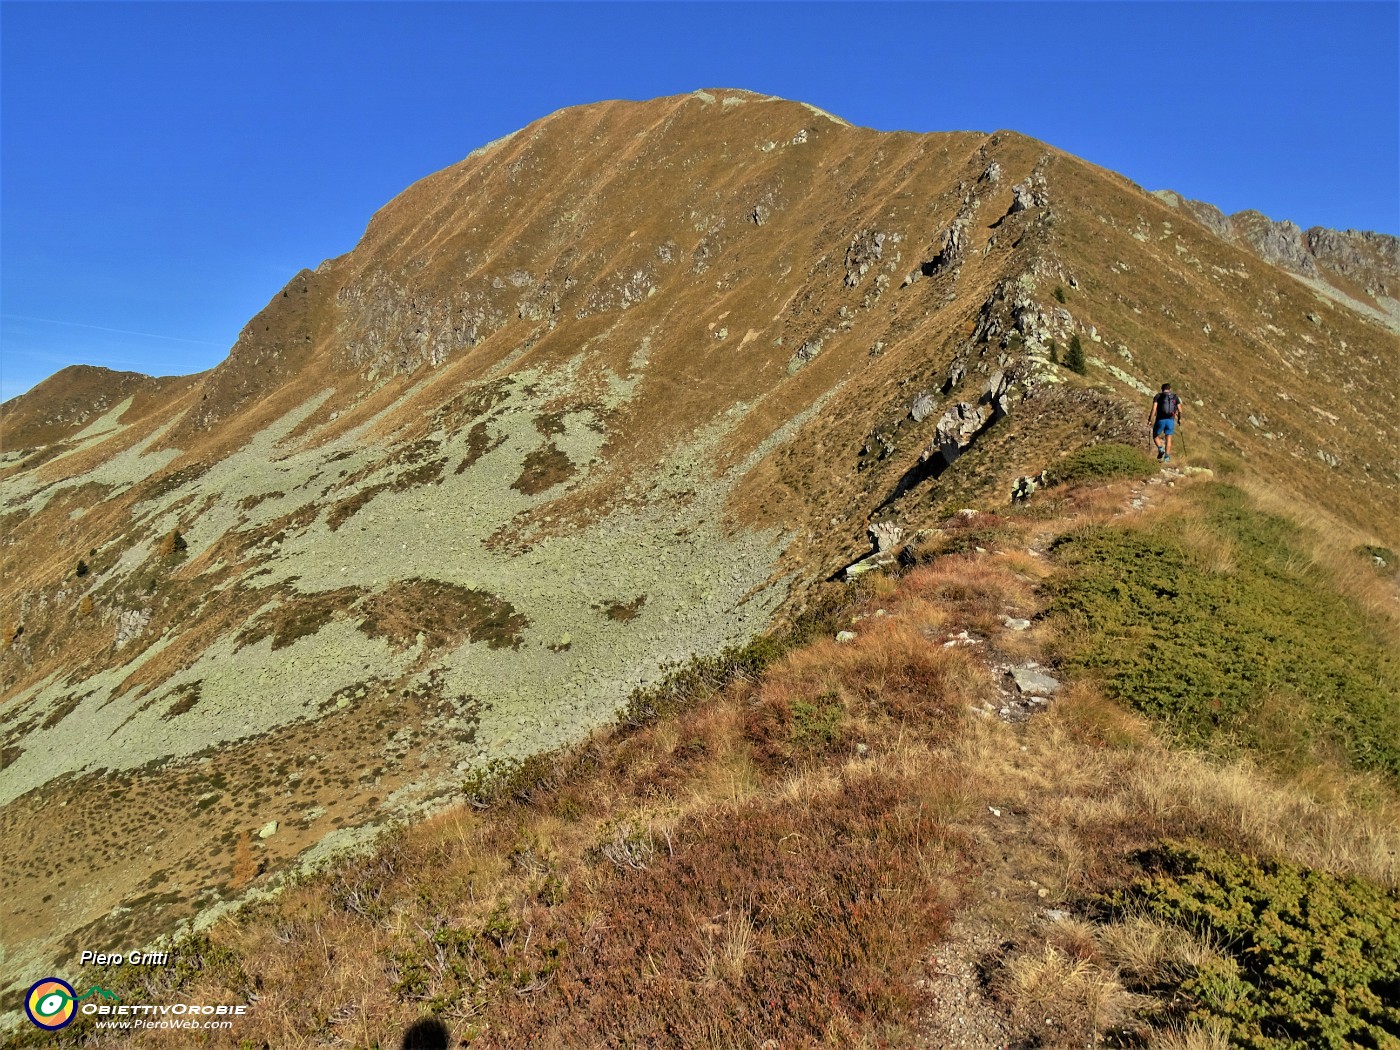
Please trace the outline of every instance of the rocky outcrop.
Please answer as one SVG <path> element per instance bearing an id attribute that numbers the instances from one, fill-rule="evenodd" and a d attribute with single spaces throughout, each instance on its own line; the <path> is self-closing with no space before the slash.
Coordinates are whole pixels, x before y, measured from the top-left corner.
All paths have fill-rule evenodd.
<path id="1" fill-rule="evenodd" d="M 939 248 L 935 255 L 907 276 L 903 284 L 907 286 L 923 277 L 935 277 L 951 272 L 955 285 L 970 239 L 970 230 L 981 202 L 975 191 L 968 189 L 965 184 L 960 184 L 961 204 L 952 221 L 942 235 Z"/>
<path id="2" fill-rule="evenodd" d="M 1309 251 L 1301 229 L 1290 221 L 1275 222 L 1258 212 L 1250 210 L 1237 213 L 1231 217 L 1232 228 L 1237 236 L 1265 261 L 1310 277 L 1319 277 L 1317 263 Z"/>
<path id="3" fill-rule="evenodd" d="M 903 528 L 892 522 L 880 522 L 870 526 L 868 532 L 877 549 L 877 553 L 894 553 L 903 537 Z"/>
<path id="4" fill-rule="evenodd" d="M 950 464 L 991 424 L 1009 412 L 1011 377 L 1005 369 L 998 369 L 990 377 L 980 399 L 974 404 L 962 400 L 944 413 L 937 425 L 933 444 L 920 458 L 924 462 L 940 456 L 944 464 Z"/>
<path id="5" fill-rule="evenodd" d="M 1322 267 L 1363 287 L 1368 294 L 1400 298 L 1400 238 L 1383 234 L 1351 230 L 1339 231 L 1314 226 L 1303 235 L 1306 248 Z"/>
<path id="6" fill-rule="evenodd" d="M 1229 218 L 1217 207 L 1209 203 L 1185 198 L 1171 190 L 1153 191 L 1154 196 L 1173 207 L 1186 211 L 1190 216 L 1217 236 L 1228 241 L 1234 241 L 1234 231 Z"/>
<path id="7" fill-rule="evenodd" d="M 1023 501 L 1027 499 L 1035 492 L 1047 483 L 1048 471 L 1042 471 L 1038 474 L 1018 477 L 1013 484 L 1011 495 L 1012 501 Z"/>
<path id="8" fill-rule="evenodd" d="M 869 271 L 882 260 L 886 240 L 897 243 L 899 236 L 871 230 L 863 230 L 852 239 L 845 255 L 845 285 L 852 288 L 857 287 Z"/>
<path id="9" fill-rule="evenodd" d="M 1047 206 L 1049 201 L 1046 181 L 1042 173 L 1038 171 L 1013 187 L 1013 201 L 1007 214 L 1014 214 L 1034 208 L 1041 208 Z"/>
<path id="10" fill-rule="evenodd" d="M 868 532 L 877 549 L 871 554 L 848 566 L 843 573 L 845 579 L 849 581 L 867 572 L 894 564 L 898 556 L 898 549 L 903 536 L 903 528 L 892 522 L 879 522 L 870 526 Z"/>
<path id="11" fill-rule="evenodd" d="M 1187 199 L 1169 190 L 1154 191 L 1154 196 L 1173 207 L 1183 210 L 1217 236 L 1247 248 L 1266 262 L 1310 278 L 1327 280 L 1336 276 L 1357 285 L 1371 297 L 1400 295 L 1400 238 L 1384 234 L 1352 230 L 1340 231 L 1318 226 L 1303 230 L 1291 221 L 1275 221 L 1255 210 L 1245 210 L 1229 216 L 1210 203 Z"/>

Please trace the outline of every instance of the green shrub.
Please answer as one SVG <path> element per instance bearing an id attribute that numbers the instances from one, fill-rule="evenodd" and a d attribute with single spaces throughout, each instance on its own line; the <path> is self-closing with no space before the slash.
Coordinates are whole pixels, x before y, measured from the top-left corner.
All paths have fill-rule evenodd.
<path id="1" fill-rule="evenodd" d="M 1067 301 L 1067 296 L 1063 286 L 1057 285 L 1053 292 L 1054 298 L 1061 304 L 1065 304 Z"/>
<path id="2" fill-rule="evenodd" d="M 638 726 L 685 709 L 698 700 L 720 690 L 733 681 L 743 678 L 757 678 L 768 665 L 791 649 L 789 641 L 771 636 L 758 636 L 741 646 L 730 646 L 715 656 L 696 656 L 684 663 L 672 664 L 660 682 L 633 691 L 619 718 L 620 723 L 630 726 Z"/>
<path id="3" fill-rule="evenodd" d="M 523 759 L 513 758 L 496 758 L 470 771 L 464 779 L 463 792 L 470 803 L 479 808 L 485 808 L 509 800 L 530 804 L 538 792 L 547 790 L 559 780 L 560 764 L 566 760 L 567 752 L 562 749 L 533 754 Z"/>
<path id="4" fill-rule="evenodd" d="M 1117 478 L 1145 478 L 1158 472 L 1158 465 L 1144 453 L 1128 446 L 1116 443 L 1102 443 L 1079 449 L 1046 470 L 1048 485 L 1059 485 Z"/>
<path id="5" fill-rule="evenodd" d="M 846 713 L 838 693 L 828 691 L 810 701 L 795 701 L 792 706 L 792 723 L 790 740 L 794 749 L 800 751 L 825 751 L 839 740 Z"/>
<path id="6" fill-rule="evenodd" d="M 1217 947 L 1220 956 L 1184 978 L 1176 990 L 1188 1021 L 1222 1030 L 1232 1045 L 1257 1050 L 1276 1050 L 1304 1046 L 1311 1048 L 1395 1047 L 1400 1029 L 1400 893 L 1365 881 L 1219 851 L 1169 844 L 1144 858 L 1150 875 L 1112 901 L 1119 910 L 1142 913 L 1188 929 Z"/>
<path id="7" fill-rule="evenodd" d="M 1061 627 L 1067 666 L 1101 675 L 1109 695 L 1167 723 L 1186 744 L 1267 748 L 1274 763 L 1285 761 L 1292 747 L 1295 761 L 1309 761 L 1329 748 L 1337 748 L 1357 767 L 1400 776 L 1400 666 L 1378 627 L 1297 552 L 1295 529 L 1284 520 L 1251 510 L 1243 493 L 1221 482 L 1195 486 L 1189 498 L 1204 504 L 1205 536 L 1229 548 L 1229 571 L 1204 568 L 1198 552 L 1169 518 L 1146 527 L 1094 525 L 1069 533 L 1051 546 L 1061 571 L 1047 584 L 1050 614 Z M 1283 734 L 1270 730 L 1282 718 L 1289 724 Z"/>

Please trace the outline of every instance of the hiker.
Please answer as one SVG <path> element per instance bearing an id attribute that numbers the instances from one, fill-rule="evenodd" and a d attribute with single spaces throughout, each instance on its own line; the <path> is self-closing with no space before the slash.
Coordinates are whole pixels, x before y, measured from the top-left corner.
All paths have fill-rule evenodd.
<path id="1" fill-rule="evenodd" d="M 1180 399 L 1172 390 L 1170 383 L 1164 383 L 1159 394 L 1154 397 L 1148 423 L 1150 427 L 1154 444 L 1157 448 L 1157 459 L 1170 462 L 1174 431 L 1181 420 Z"/>

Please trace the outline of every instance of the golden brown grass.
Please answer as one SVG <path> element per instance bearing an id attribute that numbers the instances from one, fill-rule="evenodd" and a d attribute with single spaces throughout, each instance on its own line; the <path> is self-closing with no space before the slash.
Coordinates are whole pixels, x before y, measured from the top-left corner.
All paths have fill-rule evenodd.
<path id="1" fill-rule="evenodd" d="M 239 836 L 235 849 L 230 874 L 230 887 L 236 890 L 245 887 L 260 871 L 259 865 L 251 850 L 251 834 L 246 832 Z"/>
<path id="2" fill-rule="evenodd" d="M 1367 559 L 1357 553 L 1357 548 L 1365 544 L 1393 545 L 1394 540 L 1387 544 L 1375 535 L 1348 524 L 1316 504 L 1305 502 L 1276 485 L 1248 479 L 1239 484 L 1260 509 L 1293 522 L 1300 527 L 1302 547 L 1308 562 L 1332 586 L 1374 617 L 1383 619 L 1390 629 L 1392 641 L 1400 645 L 1400 575 L 1392 570 L 1388 575 L 1380 575 Z"/>

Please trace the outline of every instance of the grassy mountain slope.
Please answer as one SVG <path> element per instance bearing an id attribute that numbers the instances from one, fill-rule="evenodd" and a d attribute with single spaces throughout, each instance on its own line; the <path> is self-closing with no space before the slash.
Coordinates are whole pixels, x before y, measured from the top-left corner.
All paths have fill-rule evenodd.
<path id="1" fill-rule="evenodd" d="M 0 914 L 9 984 L 61 965 L 88 942 L 141 942 L 270 885 L 298 863 L 449 802 L 473 768 L 562 746 L 607 723 L 635 687 L 656 683 L 666 662 L 714 652 L 812 612 L 828 577 L 867 551 L 870 521 L 896 521 L 911 537 L 965 506 L 1002 507 L 1013 480 L 1105 439 L 1142 443 L 1147 391 L 1169 377 L 1187 397 L 1186 456 L 1266 480 L 1280 494 L 1325 504 L 1361 544 L 1394 548 L 1394 335 L 1367 312 L 1351 309 L 1121 178 L 1016 133 L 879 134 L 784 100 L 729 91 L 565 109 L 414 185 L 376 214 L 356 250 L 298 274 L 245 329 L 223 364 L 201 376 L 162 380 L 70 369 L 4 407 L 0 500 L 6 556 L 0 581 Z M 1084 377 L 1054 362 L 1076 336 L 1090 354 Z M 162 851 L 144 850 L 148 828 L 161 828 Z M 94 830 L 113 812 L 117 838 Z"/>
<path id="2" fill-rule="evenodd" d="M 411 1025 L 462 1046 L 522 1045 L 1189 1046 L 1385 1045 L 1400 1017 L 1390 986 L 1399 972 L 1396 779 L 1344 746 L 1365 733 L 1333 722 L 1330 698 L 1268 693 L 1242 711 L 1182 702 L 1171 676 L 1150 676 L 1115 694 L 1133 664 L 1081 662 L 1097 642 L 1064 596 L 1095 592 L 1105 563 L 1084 558 L 1081 546 L 1108 538 L 1156 547 L 1174 522 L 1193 526 L 1119 572 L 1130 586 L 1159 574 L 1153 557 L 1191 561 L 1196 576 L 1237 591 L 1288 581 L 1328 596 L 1373 635 L 1349 639 L 1351 668 L 1384 683 L 1392 741 L 1397 738 L 1394 584 L 1331 560 L 1327 533 L 1289 523 L 1222 483 L 1140 471 L 1138 478 L 1053 487 L 1020 510 L 948 518 L 921 546 L 910 569 L 830 594 L 799 631 L 694 666 L 636 697 L 620 725 L 572 749 L 468 785 L 474 805 L 460 805 L 177 945 L 178 971 L 84 973 L 129 1000 L 257 1001 L 253 1014 L 206 1046 L 395 1045 Z M 1017 704 L 1007 668 L 1057 659 L 1065 687 L 1028 717 L 1004 714 Z M 1217 615 L 1203 660 L 1220 662 L 1260 629 L 1246 601 Z M 1256 563 L 1239 529 L 1283 529 L 1287 567 Z M 1304 757 L 1281 725 L 1315 719 L 1335 733 Z M 1171 644 L 1179 625 L 1163 620 L 1135 632 L 1142 644 Z M 113 1046 L 85 1020 L 57 1045 Z M 149 1033 L 120 1045 L 174 1046 L 185 1033 Z M 1307 629 L 1307 609 L 1282 609 L 1276 622 Z M 1252 945 L 1280 945 L 1266 972 Z M 1324 972 L 1306 959 L 1337 958 L 1336 969 Z M 1214 691 L 1228 702 L 1237 681 Z"/>

